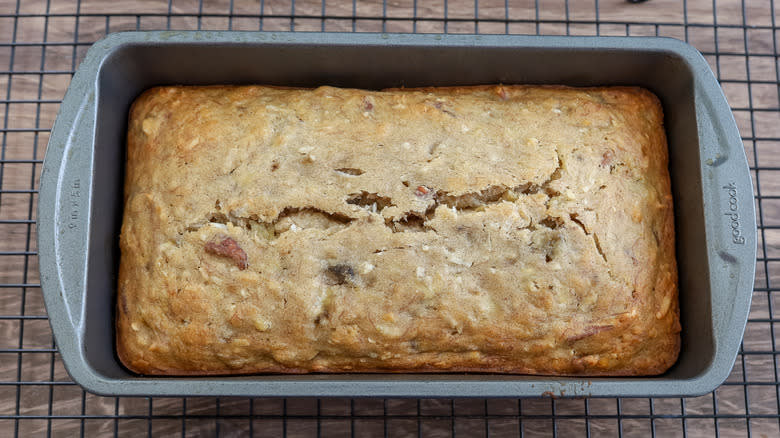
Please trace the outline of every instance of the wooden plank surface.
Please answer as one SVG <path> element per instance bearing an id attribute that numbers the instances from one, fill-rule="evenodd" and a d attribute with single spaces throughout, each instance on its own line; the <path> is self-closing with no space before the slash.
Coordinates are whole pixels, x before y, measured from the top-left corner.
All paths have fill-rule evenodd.
<path id="1" fill-rule="evenodd" d="M 151 434 L 165 436 L 169 434 L 239 436 L 251 430 L 259 436 L 317 436 L 345 436 L 353 431 L 363 436 L 433 435 L 438 436 L 515 436 L 520 429 L 530 436 L 568 435 L 629 435 L 690 436 L 743 436 L 780 436 L 773 318 L 777 318 L 774 287 L 780 279 L 779 262 L 758 263 L 752 309 L 743 347 L 754 354 L 740 355 L 728 382 L 713 394 L 682 400 L 678 399 L 508 400 L 352 400 L 181 399 L 107 398 L 86 394 L 71 382 L 55 352 L 39 287 L 21 287 L 38 283 L 34 220 L 37 184 L 50 128 L 74 69 L 90 44 L 109 32 L 138 29 L 283 30 L 562 34 L 587 35 L 664 35 L 688 40 L 702 51 L 719 76 L 742 133 L 751 166 L 760 165 L 758 177 L 763 225 L 780 226 L 780 112 L 778 108 L 776 29 L 778 10 L 770 1 L 696 0 L 653 0 L 636 5 L 619 0 L 589 1 L 540 1 L 538 12 L 534 0 L 430 1 L 295 1 L 247 1 L 96 1 L 0 1 L 0 247 L 0 436 L 73 435 L 83 432 L 88 436 Z M 768 257 L 779 257 L 780 229 L 766 228 L 763 233 Z M 18 416 L 39 416 L 15 421 Z M 235 18 L 228 20 L 231 5 Z M 250 425 L 249 414 L 258 416 Z"/>

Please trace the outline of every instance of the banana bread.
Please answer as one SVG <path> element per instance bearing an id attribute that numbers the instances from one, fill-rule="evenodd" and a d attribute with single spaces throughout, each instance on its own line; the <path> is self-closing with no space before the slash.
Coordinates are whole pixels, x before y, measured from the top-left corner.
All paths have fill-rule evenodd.
<path id="1" fill-rule="evenodd" d="M 325 372 L 480 372 L 558 375 L 651 375 L 665 372 L 677 359 L 680 342 L 673 216 L 667 148 L 660 102 L 650 91 L 631 87 L 578 88 L 498 85 L 373 91 L 334 88 L 300 89 L 257 86 L 160 87 L 147 90 L 134 102 L 129 117 L 124 211 L 117 304 L 117 353 L 128 370 L 147 375 L 193 375 Z"/>

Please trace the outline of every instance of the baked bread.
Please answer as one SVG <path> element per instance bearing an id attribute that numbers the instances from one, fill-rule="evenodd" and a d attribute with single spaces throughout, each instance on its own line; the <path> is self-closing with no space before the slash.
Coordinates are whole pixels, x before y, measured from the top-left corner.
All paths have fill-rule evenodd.
<path id="1" fill-rule="evenodd" d="M 625 87 L 575 89 L 574 87 L 488 86 L 372 91 L 333 88 L 295 89 L 254 86 L 164 87 L 150 89 L 137 99 L 130 112 L 117 317 L 117 353 L 129 370 L 149 375 L 334 372 L 434 372 L 461 371 L 558 375 L 650 375 L 665 372 L 676 360 L 680 342 L 672 202 L 662 111 L 657 98 L 645 89 Z"/>

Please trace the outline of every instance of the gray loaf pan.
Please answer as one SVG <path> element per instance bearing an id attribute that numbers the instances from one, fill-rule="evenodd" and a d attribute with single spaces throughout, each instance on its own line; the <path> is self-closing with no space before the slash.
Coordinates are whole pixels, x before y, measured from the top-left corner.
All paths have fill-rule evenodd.
<path id="1" fill-rule="evenodd" d="M 690 46 L 674 39 L 644 38 L 219 32 L 146 32 L 113 34 L 93 45 L 79 68 L 64 99 L 49 142 L 41 178 L 38 227 L 41 281 L 50 321 L 61 356 L 72 378 L 86 389 L 102 395 L 197 396 L 479 397 L 589 396 L 673 396 L 706 394 L 727 379 L 739 349 L 749 310 L 755 269 L 756 234 L 752 184 L 742 142 L 725 97 L 704 58 Z M 118 240 L 122 214 L 126 121 L 130 103 L 146 88 L 163 84 L 251 84 L 312 87 L 320 85 L 366 88 L 491 84 L 640 85 L 657 93 L 663 104 L 671 158 L 681 305 L 682 347 L 678 362 L 665 374 L 653 377 L 575 378 L 489 374 L 357 374 L 259 375 L 222 377 L 145 377 L 128 372 L 118 361 L 114 344 L 115 295 L 120 254 Z"/>

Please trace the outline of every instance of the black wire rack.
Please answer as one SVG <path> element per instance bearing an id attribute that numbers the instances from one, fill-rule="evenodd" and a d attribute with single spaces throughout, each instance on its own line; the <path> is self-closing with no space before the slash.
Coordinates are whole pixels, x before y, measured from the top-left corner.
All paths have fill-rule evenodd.
<path id="1" fill-rule="evenodd" d="M 780 69 L 778 62 L 778 8 L 773 0 L 652 0 L 635 4 L 621 0 L 437 0 L 195 1 L 0 0 L 0 435 L 17 436 L 169 436 L 472 436 L 719 436 L 780 437 L 780 405 L 777 338 L 780 273 Z M 160 29 L 251 30 L 665 36 L 686 40 L 703 52 L 724 89 L 741 131 L 754 182 L 759 244 L 753 302 L 743 344 L 729 379 L 715 392 L 696 398 L 541 399 L 371 399 L 131 398 L 100 397 L 85 392 L 70 380 L 53 341 L 39 285 L 36 239 L 36 206 L 42 158 L 58 106 L 76 68 L 91 44 L 111 31 Z"/>

